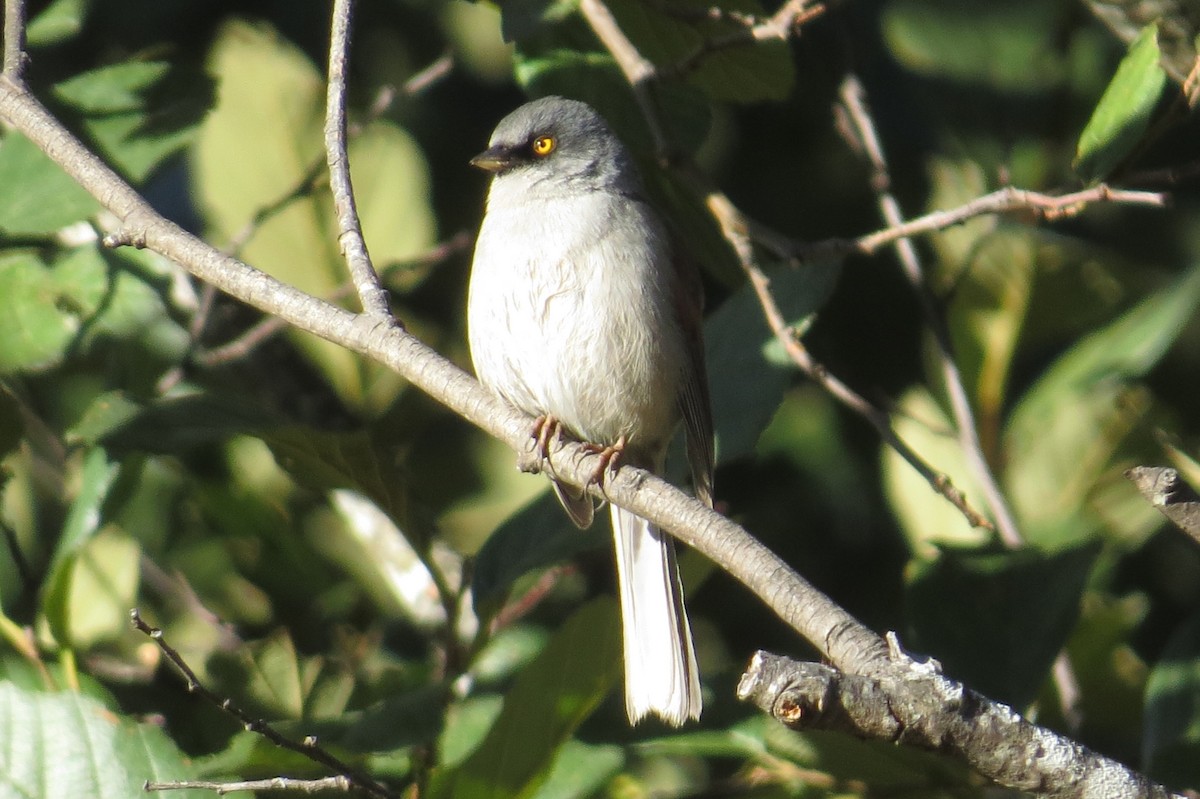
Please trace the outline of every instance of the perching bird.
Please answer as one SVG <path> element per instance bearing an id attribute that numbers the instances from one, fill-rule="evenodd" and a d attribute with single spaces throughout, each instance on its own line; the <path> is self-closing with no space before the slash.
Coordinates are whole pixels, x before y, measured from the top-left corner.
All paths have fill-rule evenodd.
<path id="1" fill-rule="evenodd" d="M 668 443 L 682 418 L 695 491 L 708 505 L 712 503 L 713 432 L 701 333 L 700 283 L 669 239 L 667 228 L 647 201 L 631 155 L 598 113 L 585 103 L 549 96 L 519 107 L 498 124 L 485 151 L 471 161 L 493 175 L 471 273 L 468 306 L 469 343 L 476 373 L 483 384 L 520 409 L 614 454 L 616 461 L 661 473 Z M 623 626 L 626 707 L 631 724 L 652 713 L 675 726 L 700 716 L 702 703 L 698 669 L 671 537 L 632 513 L 613 505 L 611 510 Z M 592 523 L 595 502 L 587 493 L 555 481 L 554 490 L 573 522 L 583 529 Z"/>

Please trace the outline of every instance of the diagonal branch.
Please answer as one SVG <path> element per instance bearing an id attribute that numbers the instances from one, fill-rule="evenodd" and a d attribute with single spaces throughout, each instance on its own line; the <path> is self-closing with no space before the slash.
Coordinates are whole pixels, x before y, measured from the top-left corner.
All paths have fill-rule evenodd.
<path id="1" fill-rule="evenodd" d="M 897 239 L 894 245 L 905 275 L 917 296 L 927 323 L 934 335 L 937 346 L 938 364 L 950 404 L 961 448 L 995 521 L 999 534 L 1008 547 L 1021 546 L 1022 538 L 1012 514 L 983 453 L 972 408 L 955 359 L 949 330 L 932 294 L 925 281 L 923 270 L 912 240 L 908 237 Z M 903 224 L 903 217 L 897 200 L 890 190 L 890 174 L 874 125 L 866 106 L 864 88 L 852 74 L 843 81 L 839 94 L 857 135 L 857 142 L 871 164 L 880 212 L 887 224 L 893 227 Z"/>
<path id="2" fill-rule="evenodd" d="M 315 738 L 310 737 L 299 743 L 285 736 L 268 723 L 249 714 L 230 699 L 219 697 L 201 682 L 193 670 L 182 657 L 165 639 L 162 630 L 151 626 L 142 619 L 139 611 L 135 608 L 130 613 L 131 625 L 154 641 L 162 653 L 184 676 L 188 692 L 196 694 L 234 718 L 247 730 L 262 736 L 278 747 L 291 751 L 327 767 L 341 777 L 330 778 L 340 783 L 349 781 L 370 795 L 382 799 L 397 799 L 397 794 L 375 780 L 369 775 L 361 772 L 330 753 L 318 744 Z M 174 783 L 169 784 L 147 783 L 145 790 L 168 790 L 193 786 Z"/>

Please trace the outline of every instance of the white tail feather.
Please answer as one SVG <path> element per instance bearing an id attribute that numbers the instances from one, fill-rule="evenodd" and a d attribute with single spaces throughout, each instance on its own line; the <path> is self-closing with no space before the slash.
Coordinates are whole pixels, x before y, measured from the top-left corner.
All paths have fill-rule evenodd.
<path id="1" fill-rule="evenodd" d="M 698 669 L 675 558 L 673 539 L 634 514 L 612 505 L 611 509 L 621 607 L 624 649 L 626 710 L 632 724 L 651 712 L 674 726 L 680 726 L 688 719 L 699 719 L 702 706 Z"/>

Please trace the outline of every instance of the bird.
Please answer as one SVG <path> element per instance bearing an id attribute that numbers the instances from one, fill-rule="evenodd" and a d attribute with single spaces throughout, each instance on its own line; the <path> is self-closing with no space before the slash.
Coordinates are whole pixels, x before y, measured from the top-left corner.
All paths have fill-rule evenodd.
<path id="1" fill-rule="evenodd" d="M 713 424 L 702 336 L 702 283 L 648 198 L 632 154 L 599 113 L 585 102 L 550 95 L 519 106 L 497 124 L 486 149 L 470 163 L 492 174 L 469 277 L 467 323 L 471 357 L 477 377 L 487 389 L 539 420 L 534 430 L 548 456 L 547 439 L 564 431 L 605 453 L 604 470 L 629 464 L 661 475 L 668 445 L 682 420 L 694 493 L 711 508 L 714 464 Z M 701 683 L 672 537 L 637 515 L 612 503 L 610 508 L 622 624 L 625 703 L 631 725 L 652 715 L 675 727 L 699 718 L 702 708 Z M 596 503 L 588 493 L 555 480 L 552 488 L 572 522 L 582 529 L 592 524 Z"/>

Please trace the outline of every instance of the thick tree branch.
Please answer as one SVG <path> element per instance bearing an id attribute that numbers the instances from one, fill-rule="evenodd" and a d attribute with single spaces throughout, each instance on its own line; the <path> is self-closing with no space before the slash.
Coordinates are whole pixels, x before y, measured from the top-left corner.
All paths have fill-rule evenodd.
<path id="1" fill-rule="evenodd" d="M 903 669 L 880 679 L 845 674 L 822 664 L 799 662 L 760 651 L 756 653 L 737 687 L 739 698 L 749 701 L 793 729 L 838 731 L 866 739 L 889 741 L 967 759 L 975 769 L 998 784 L 1055 798 L 1124 799 L 1134 796 L 1149 799 L 1183 799 L 1128 768 L 1046 728 L 1031 724 L 1007 706 L 993 701 L 941 675 L 937 662 L 918 663 L 900 651 L 893 638 L 892 657 Z"/>

